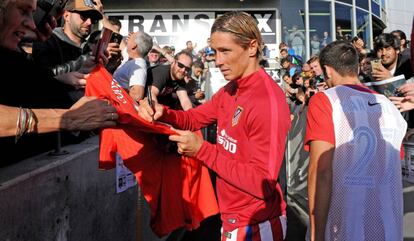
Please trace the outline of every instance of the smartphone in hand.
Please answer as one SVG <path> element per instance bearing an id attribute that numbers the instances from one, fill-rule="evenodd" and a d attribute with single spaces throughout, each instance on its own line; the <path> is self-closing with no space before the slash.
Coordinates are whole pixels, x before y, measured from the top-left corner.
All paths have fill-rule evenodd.
<path id="1" fill-rule="evenodd" d="M 104 55 L 105 50 L 106 50 L 111 39 L 112 34 L 113 34 L 112 30 L 109 29 L 104 27 L 101 32 L 101 35 L 99 39 L 97 44 L 96 44 L 95 48 L 92 53 L 95 57 L 95 61 L 98 62 L 101 55 Z"/>
<path id="2" fill-rule="evenodd" d="M 380 59 L 375 59 L 370 61 L 372 69 L 372 70 L 379 69 L 382 67 L 382 64 Z"/>
<path id="3" fill-rule="evenodd" d="M 123 38 L 124 37 L 120 34 L 113 32 L 110 40 L 110 43 L 116 43 L 120 44 Z"/>

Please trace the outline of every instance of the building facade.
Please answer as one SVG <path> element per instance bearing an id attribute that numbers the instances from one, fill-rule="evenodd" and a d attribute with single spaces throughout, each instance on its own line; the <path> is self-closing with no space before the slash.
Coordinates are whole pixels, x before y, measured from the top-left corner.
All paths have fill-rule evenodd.
<path id="1" fill-rule="evenodd" d="M 387 27 L 384 31 L 389 32 L 398 29 L 404 31 L 407 36 L 409 40 L 412 29 L 412 23 L 414 15 L 414 5 L 412 0 L 385 0 L 384 4 L 386 11 L 384 14 L 386 16 L 385 20 Z"/>
<path id="2" fill-rule="evenodd" d="M 382 32 L 385 27 L 385 5 L 384 1 L 376 0 L 308 0 L 287 1 L 281 3 L 282 40 L 291 46 L 300 45 L 298 34 L 294 37 L 294 33 L 298 29 L 304 33 L 305 38 L 303 44 L 304 51 L 299 51 L 299 55 L 306 59 L 315 54 L 328 42 L 340 39 L 351 39 L 356 36 L 361 37 L 365 42 L 367 48 L 372 48 L 373 38 Z"/>
<path id="3" fill-rule="evenodd" d="M 367 48 L 372 48 L 373 37 L 381 33 L 386 26 L 385 0 L 239 0 L 209 0 L 199 1 L 179 0 L 171 1 L 163 0 L 142 2 L 123 0 L 105 2 L 105 11 L 107 15 L 119 18 L 124 25 L 120 32 L 125 36 L 128 32 L 140 30 L 149 33 L 161 45 L 172 45 L 178 50 L 185 48 L 186 41 L 190 40 L 196 45 L 196 49 L 200 49 L 205 46 L 210 33 L 210 28 L 216 17 L 227 11 L 241 10 L 251 13 L 256 19 L 270 53 L 271 58 L 278 56 L 278 44 L 283 41 L 295 50 L 295 54 L 300 55 L 305 59 L 319 52 L 325 43 L 338 39 L 349 39 L 355 36 L 363 37 Z"/>

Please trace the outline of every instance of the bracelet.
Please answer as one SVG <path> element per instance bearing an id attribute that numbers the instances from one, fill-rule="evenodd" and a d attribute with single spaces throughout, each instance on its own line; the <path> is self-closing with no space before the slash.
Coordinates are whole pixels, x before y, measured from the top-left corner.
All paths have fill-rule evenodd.
<path id="1" fill-rule="evenodd" d="M 17 119 L 16 128 L 15 143 L 26 133 L 38 132 L 37 131 L 37 119 L 34 113 L 31 109 L 19 107 Z"/>

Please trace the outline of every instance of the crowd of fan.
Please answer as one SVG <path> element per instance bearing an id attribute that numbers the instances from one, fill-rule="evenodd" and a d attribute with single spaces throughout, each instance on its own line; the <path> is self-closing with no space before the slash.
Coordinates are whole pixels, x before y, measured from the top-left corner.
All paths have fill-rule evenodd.
<path id="1" fill-rule="evenodd" d="M 141 31 L 131 33 L 127 36 L 120 36 L 121 23 L 118 19 L 105 17 L 103 3 L 99 0 L 92 1 L 74 0 L 68 1 L 60 16 L 51 17 L 37 26 L 32 14 L 36 8 L 36 1 L 32 0 L 2 1 L 0 7 L 0 33 L 1 69 L 5 80 L 0 100 L 0 112 L 3 117 L 0 127 L 0 143 L 8 158 L 2 161 L 0 167 L 55 148 L 60 144 L 64 145 L 76 143 L 96 134 L 95 130 L 116 125 L 118 115 L 115 110 L 107 101 L 84 96 L 87 79 L 97 64 L 103 64 L 124 89 L 138 102 L 151 92 L 153 98 L 168 106 L 186 110 L 200 104 L 205 99 L 203 79 L 209 67 L 214 66 L 214 52 L 208 44 L 197 53 L 189 40 L 185 48 L 176 54 L 174 46 L 159 46 L 153 42 L 153 37 Z M 112 31 L 112 38 L 104 53 L 97 55 L 95 50 L 103 33 L 102 26 Z M 55 131 L 62 131 L 58 142 Z M 24 71 L 14 71 L 17 65 Z M 21 11 L 22 7 L 28 11 Z"/>
<path id="2" fill-rule="evenodd" d="M 21 95 L 8 97 L 10 93 L 5 93 L 0 104 L 16 108 L 11 110 L 17 113 L 17 128 L 9 128 L 0 134 L 7 137 L 14 134 L 23 140 L 2 139 L 8 145 L 19 151 L 30 145 L 33 152 L 29 151 L 21 155 L 14 155 L 14 159 L 21 159 L 46 150 L 51 147 L 39 147 L 49 142 L 35 141 L 36 145 L 32 145 L 26 140 L 29 133 L 41 133 L 59 130 L 88 131 L 87 133 L 70 132 L 63 135 L 63 145 L 77 142 L 91 135 L 90 129 L 115 125 L 117 115 L 114 110 L 102 106 L 105 102 L 94 101 L 100 104 L 90 111 L 97 122 L 85 128 L 85 123 L 92 124 L 82 118 L 89 118 L 79 114 L 73 114 L 70 122 L 63 119 L 47 128 L 41 129 L 43 122 L 51 123 L 46 115 L 40 115 L 30 109 L 43 108 L 79 109 L 82 105 L 89 104 L 92 100 L 84 97 L 84 91 L 90 71 L 97 65 L 97 59 L 93 52 L 101 36 L 101 31 L 91 32 L 98 27 L 98 22 L 112 31 L 115 38 L 108 45 L 105 56 L 99 56 L 99 60 L 134 100 L 138 101 L 144 98 L 150 91 L 152 98 L 171 108 L 187 110 L 202 103 L 211 96 L 205 93 L 207 86 L 204 81 L 209 73 L 208 69 L 215 66 L 215 53 L 207 39 L 207 45 L 196 52 L 192 41 L 187 41 L 186 47 L 177 53 L 174 46 L 160 46 L 153 42 L 153 37 L 143 32 L 134 32 L 122 38 L 120 34 L 121 24 L 119 20 L 105 17 L 102 1 L 95 0 L 92 6 L 81 0 L 70 0 L 66 6 L 62 16 L 62 27 L 56 27 L 56 21 L 49 24 L 49 33 L 40 38 L 32 17 L 28 20 L 24 19 L 20 23 L 25 29 L 25 33 L 36 32 L 39 37 L 34 40 L 23 36 L 19 42 L 17 51 L 14 45 L 15 40 L 12 35 L 6 37 L 7 31 L 1 32 L 4 41 L 1 46 L 4 53 L 2 65 L 7 76 L 13 76 L 14 82 L 9 82 L 10 87 L 5 89 L 21 90 Z M 410 55 L 405 34 L 399 30 L 379 35 L 375 40 L 374 50 L 367 50 L 362 39 L 357 37 L 351 40 L 353 44 L 360 54 L 360 78 L 362 82 L 384 80 L 403 73 L 408 81 L 413 75 L 410 60 Z M 281 70 L 280 75 L 286 95 L 291 103 L 292 119 L 303 110 L 313 94 L 327 89 L 318 57 L 314 56 L 305 62 L 301 54 L 295 54 L 298 48 L 282 42 L 279 46 Z M 20 89 L 16 86 L 31 77 L 49 80 L 42 82 L 30 83 Z M 16 6 L 11 1 L 4 5 L 4 14 L 11 14 Z M 15 72 L 9 67 L 14 60 L 27 71 Z M 8 17 L 7 21 L 0 22 L 3 30 L 7 30 L 8 21 L 21 21 L 16 17 Z M 381 65 L 371 69 L 371 59 L 381 58 Z M 37 105 L 36 93 L 43 93 L 46 88 L 50 91 L 40 95 L 45 98 Z M 16 125 L 16 120 L 10 117 L 8 126 Z M 35 3 L 25 0 L 20 0 L 32 8 Z M 268 56 L 268 48 L 262 42 L 264 55 Z M 59 123 L 72 123 L 70 127 L 66 127 Z M 8 41 L 14 43 L 8 47 Z M 11 112 L 5 106 L 4 111 Z"/>
<path id="3" fill-rule="evenodd" d="M 361 83 L 371 88 L 371 82 L 381 81 L 386 80 L 399 75 L 404 75 L 409 86 L 413 76 L 413 72 L 411 64 L 411 56 L 405 33 L 400 30 L 396 30 L 389 33 L 382 33 L 374 39 L 374 50 L 367 49 L 363 40 L 359 37 L 355 37 L 349 40 L 358 52 L 360 65 L 359 76 Z M 316 92 L 323 91 L 328 87 L 325 83 L 323 74 L 317 54 L 313 56 L 305 62 L 300 55 L 296 55 L 294 50 L 288 46 L 284 41 L 279 46 L 281 71 L 280 75 L 283 82 L 283 88 L 291 108 L 291 117 L 292 119 L 303 111 L 309 100 Z M 371 67 L 371 63 L 376 61 L 381 64 Z M 412 121 L 409 121 L 409 127 L 413 128 Z"/>

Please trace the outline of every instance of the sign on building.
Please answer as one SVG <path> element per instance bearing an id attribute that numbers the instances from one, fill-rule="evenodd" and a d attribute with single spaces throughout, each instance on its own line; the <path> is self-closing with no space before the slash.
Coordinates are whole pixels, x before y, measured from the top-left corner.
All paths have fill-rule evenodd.
<path id="1" fill-rule="evenodd" d="M 109 16 L 120 18 L 122 25 L 121 34 L 125 36 L 130 32 L 143 31 L 151 35 L 160 46 L 166 45 L 173 46 L 178 50 L 185 48 L 185 43 L 190 40 L 197 45 L 195 49 L 197 50 L 206 46 L 207 39 L 210 35 L 210 30 L 215 18 L 224 13 L 224 11 L 212 11 L 208 12 L 149 12 L 121 13 L 113 12 L 106 14 Z M 258 26 L 262 34 L 265 44 L 276 44 L 276 10 L 272 11 L 245 11 L 252 15 L 257 21 Z"/>

